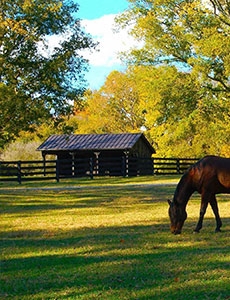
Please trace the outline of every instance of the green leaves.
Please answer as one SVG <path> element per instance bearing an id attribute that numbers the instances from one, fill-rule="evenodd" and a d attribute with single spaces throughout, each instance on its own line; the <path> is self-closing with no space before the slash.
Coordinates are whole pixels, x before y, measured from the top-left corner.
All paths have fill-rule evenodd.
<path id="1" fill-rule="evenodd" d="M 91 48 L 95 46 L 91 39 L 80 27 L 80 23 L 76 16 L 78 9 L 78 5 L 70 1 L 45 0 L 26 1 L 19 0 L 11 1 L 3 1 L 0 14 L 0 77 L 1 81 L 0 98 L 1 117 L 0 138 L 3 139 L 3 132 L 7 132 L 12 137 L 17 134 L 21 130 L 27 130 L 31 125 L 39 124 L 44 120 L 53 116 L 57 117 L 70 112 L 71 108 L 71 101 L 76 100 L 82 93 L 85 88 L 83 74 L 87 68 L 87 61 L 83 59 L 79 52 L 81 49 Z M 52 35 L 57 37 L 56 46 L 50 49 L 49 39 Z M 14 120 L 14 127 L 8 120 Z"/>
<path id="2" fill-rule="evenodd" d="M 154 142 L 159 156 L 202 156 L 208 154 L 228 155 L 229 151 L 230 93 L 230 25 L 229 2 L 225 0 L 213 0 L 204 2 L 200 0 L 191 1 L 163 0 L 148 0 L 142 1 L 130 0 L 130 9 L 124 13 L 118 21 L 123 26 L 132 24 L 134 27 L 132 33 L 137 40 L 142 42 L 143 47 L 138 49 L 132 49 L 125 57 L 127 64 L 135 66 L 132 70 L 137 88 L 139 100 L 139 109 L 144 112 L 144 125 L 150 139 Z"/>
<path id="3" fill-rule="evenodd" d="M 132 62 L 147 64 L 166 63 L 174 63 L 178 68 L 182 68 L 178 63 L 190 70 L 200 77 L 203 85 L 229 93 L 230 89 L 229 82 L 230 41 L 229 37 L 230 27 L 229 2 L 225 1 L 218 1 L 203 2 L 199 0 L 193 1 L 186 1 L 168 0 L 154 1 L 149 0 L 145 1 L 130 1 L 132 5 L 129 11 L 124 14 L 119 22 L 127 23 L 132 19 L 135 23 L 135 27 L 133 31 L 134 36 L 142 37 L 144 44 L 143 48 L 138 51 L 131 51 L 129 57 Z"/>

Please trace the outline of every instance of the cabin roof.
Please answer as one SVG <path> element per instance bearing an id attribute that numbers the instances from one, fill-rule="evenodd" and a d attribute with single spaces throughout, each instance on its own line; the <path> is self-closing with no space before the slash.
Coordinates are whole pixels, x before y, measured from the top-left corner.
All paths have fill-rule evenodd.
<path id="1" fill-rule="evenodd" d="M 56 135 L 52 135 L 39 146 L 36 150 L 45 151 L 55 151 L 92 150 L 128 150 L 132 148 L 136 144 L 139 139 L 142 139 L 143 141 L 153 154 L 155 150 L 142 133 L 122 133 L 120 134 L 72 134 L 70 135 L 66 134 Z"/>

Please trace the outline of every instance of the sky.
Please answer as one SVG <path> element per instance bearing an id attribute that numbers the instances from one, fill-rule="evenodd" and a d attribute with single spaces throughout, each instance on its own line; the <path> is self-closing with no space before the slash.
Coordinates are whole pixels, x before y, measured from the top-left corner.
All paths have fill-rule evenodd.
<path id="1" fill-rule="evenodd" d="M 78 16 L 82 21 L 81 23 L 87 33 L 90 33 L 95 40 L 99 42 L 98 51 L 94 51 L 93 53 L 87 52 L 84 55 L 89 61 L 90 68 L 85 77 L 89 84 L 89 88 L 93 90 L 98 89 L 104 84 L 106 78 L 112 70 L 123 70 L 125 67 L 119 59 L 118 56 L 119 52 L 127 50 L 134 45 L 134 40 L 128 35 L 127 31 L 123 30 L 119 32 L 114 33 L 114 18 L 128 8 L 129 4 L 126 0 L 76 0 L 80 7 L 79 8 Z"/>

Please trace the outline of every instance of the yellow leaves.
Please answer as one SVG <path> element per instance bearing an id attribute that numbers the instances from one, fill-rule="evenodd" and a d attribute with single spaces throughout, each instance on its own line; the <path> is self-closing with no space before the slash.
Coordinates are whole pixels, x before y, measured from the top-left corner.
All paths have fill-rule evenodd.
<path id="1" fill-rule="evenodd" d="M 34 2 L 33 0 L 24 0 L 24 2 L 22 6 L 23 10 L 27 10 L 33 6 Z"/>
<path id="2" fill-rule="evenodd" d="M 91 95 L 86 95 L 87 101 L 87 107 L 86 107 L 84 112 L 77 113 L 77 117 L 79 118 L 78 130 L 76 131 L 79 133 L 97 133 L 110 132 L 110 128 L 113 127 L 115 121 L 109 109 L 108 100 L 107 98 L 102 95 L 98 92 L 96 92 Z"/>
<path id="3" fill-rule="evenodd" d="M 217 57 L 221 57 L 229 53 L 230 45 L 230 41 L 228 36 L 220 31 L 218 31 L 218 28 L 214 27 L 208 27 L 203 29 L 203 37 L 202 39 L 197 41 L 195 45 L 196 45 L 196 49 L 197 53 L 201 53 L 206 56 L 214 58 Z"/>
<path id="4" fill-rule="evenodd" d="M 62 2 L 61 1 L 58 3 L 51 3 L 51 5 L 49 7 L 50 12 L 55 13 L 59 12 L 62 7 Z"/>
<path id="5" fill-rule="evenodd" d="M 26 25 L 29 23 L 25 20 L 22 20 L 18 21 L 11 19 L 7 18 L 6 20 L 2 21 L 0 25 L 4 32 L 5 31 L 10 30 L 16 33 L 17 34 L 24 35 L 28 34 L 27 33 Z"/>
<path id="6" fill-rule="evenodd" d="M 32 9 L 44 9 L 48 12 L 54 13 L 59 12 L 62 7 L 62 2 L 60 1 L 56 3 L 57 2 L 53 2 L 52 4 L 52 0 L 49 4 L 49 2 L 43 3 L 37 3 L 33 0 L 24 0 L 24 2 L 22 6 L 22 9 L 27 12 L 31 10 Z"/>
<path id="7" fill-rule="evenodd" d="M 225 72 L 228 77 L 230 73 L 230 52 L 225 56 L 224 60 L 225 64 Z M 227 49 L 230 49 L 230 45 L 229 48 Z"/>
<path id="8" fill-rule="evenodd" d="M 230 155 L 230 144 L 225 144 L 227 145 L 223 145 L 221 149 L 221 156 L 228 157 L 229 159 Z"/>
<path id="9" fill-rule="evenodd" d="M 33 0 L 24 0 L 24 1 L 21 6 L 22 15 L 21 13 L 21 19 L 17 19 L 16 17 L 12 17 L 4 18 L 2 14 L 0 17 L 0 24 L 1 36 L 3 36 L 9 31 L 13 32 L 18 35 L 22 35 L 25 36 L 29 34 L 29 29 L 30 31 L 30 36 L 34 35 L 35 37 L 35 32 L 36 28 L 34 28 L 34 32 L 32 32 L 31 28 L 30 23 L 27 19 L 27 14 L 33 14 L 38 11 L 43 10 L 45 15 L 46 13 L 48 18 L 48 12 L 52 13 L 57 13 L 61 10 L 62 6 L 62 2 L 61 1 L 57 3 L 47 3 L 39 4 Z M 23 15 L 24 12 L 24 17 Z"/>

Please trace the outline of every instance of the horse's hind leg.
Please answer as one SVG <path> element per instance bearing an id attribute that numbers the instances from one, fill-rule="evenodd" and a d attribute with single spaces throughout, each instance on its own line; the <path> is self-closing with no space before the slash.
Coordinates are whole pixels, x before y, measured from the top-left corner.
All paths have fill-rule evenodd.
<path id="1" fill-rule="evenodd" d="M 220 217 L 219 214 L 218 206 L 217 202 L 216 197 L 217 196 L 213 195 L 210 200 L 210 204 L 211 206 L 216 219 L 216 227 L 215 232 L 219 232 L 221 231 L 220 227 L 222 226 L 222 222 Z"/>
<path id="2" fill-rule="evenodd" d="M 200 210 L 200 214 L 198 222 L 196 227 L 194 231 L 195 232 L 199 233 L 199 232 L 202 227 L 204 215 L 205 215 L 208 204 L 207 196 L 206 198 L 203 194 L 202 197 L 202 198 Z"/>

